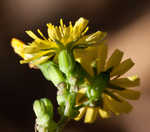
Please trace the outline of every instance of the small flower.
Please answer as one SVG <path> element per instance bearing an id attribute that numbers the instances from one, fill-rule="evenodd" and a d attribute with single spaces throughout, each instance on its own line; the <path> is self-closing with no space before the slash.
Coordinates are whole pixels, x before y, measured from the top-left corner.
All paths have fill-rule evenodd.
<path id="1" fill-rule="evenodd" d="M 43 63 L 37 67 L 40 69 L 44 76 L 48 81 L 52 81 L 53 84 L 58 88 L 59 88 L 59 85 L 65 82 L 65 79 L 61 71 L 59 70 L 58 65 L 51 61 L 46 61 L 48 62 Z"/>
<path id="2" fill-rule="evenodd" d="M 109 58 L 106 63 L 107 55 L 107 45 L 103 44 L 101 44 L 101 45 L 93 47 L 89 47 L 83 51 L 78 50 L 75 54 L 76 60 L 78 60 L 91 76 L 92 80 L 89 80 L 91 87 L 89 91 L 88 90 L 84 90 L 84 92 L 82 89 L 79 91 L 78 100 L 86 94 L 89 100 L 91 98 L 97 102 L 98 100 L 99 104 L 97 105 L 88 106 L 82 107 L 80 110 L 80 114 L 74 119 L 76 120 L 80 120 L 83 116 L 85 113 L 85 123 L 90 123 L 94 122 L 97 117 L 98 113 L 99 113 L 101 118 L 106 118 L 110 117 L 111 113 L 114 113 L 115 115 L 119 115 L 122 113 L 127 113 L 131 111 L 132 107 L 125 99 L 134 100 L 138 99 L 140 96 L 140 92 L 138 91 L 132 90 L 129 88 L 138 86 L 140 82 L 140 80 L 137 76 L 133 76 L 125 78 L 120 78 L 120 76 L 127 72 L 134 64 L 132 60 L 131 59 L 127 59 L 122 62 L 121 61 L 123 56 L 123 52 L 117 49 L 114 51 L 110 58 Z M 89 92 L 87 95 L 87 91 Z M 78 102 L 77 105 L 79 105 Z"/>
<path id="3" fill-rule="evenodd" d="M 74 27 L 70 21 L 69 26 L 64 25 L 62 19 L 60 19 L 60 26 L 55 26 L 50 23 L 47 24 L 48 30 L 48 38 L 45 37 L 42 32 L 38 29 L 37 31 L 41 37 L 39 37 L 36 35 L 31 31 L 26 31 L 26 32 L 33 40 L 33 42 L 29 43 L 30 44 L 26 45 L 22 42 L 14 38 L 11 42 L 12 46 L 17 54 L 18 54 L 25 60 L 21 60 L 20 62 L 21 64 L 26 63 L 31 63 L 34 65 L 40 64 L 48 60 L 49 58 L 54 57 L 56 60 L 59 53 L 59 52 L 65 48 L 71 49 L 80 48 L 84 48 L 89 46 L 90 45 L 99 43 L 103 40 L 106 35 L 106 33 L 104 32 L 98 31 L 92 34 L 86 35 L 85 35 L 88 29 L 87 25 L 89 21 L 83 18 L 80 18 L 75 22 Z"/>

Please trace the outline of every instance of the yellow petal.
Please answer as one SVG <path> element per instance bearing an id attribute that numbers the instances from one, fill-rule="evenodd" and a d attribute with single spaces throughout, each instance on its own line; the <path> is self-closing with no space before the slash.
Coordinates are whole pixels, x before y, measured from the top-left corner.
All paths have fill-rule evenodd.
<path id="1" fill-rule="evenodd" d="M 55 41 L 56 37 L 55 34 L 54 36 L 55 30 L 54 25 L 53 25 L 50 23 L 47 24 L 48 30 L 47 28 L 48 36 L 51 40 Z"/>
<path id="2" fill-rule="evenodd" d="M 37 29 L 37 31 L 40 35 L 40 36 L 44 38 L 42 39 L 48 40 L 46 38 L 40 30 L 41 29 Z"/>
<path id="3" fill-rule="evenodd" d="M 26 46 L 23 42 L 15 38 L 14 37 L 11 41 L 11 45 L 14 49 L 15 52 L 23 58 L 24 58 L 24 54 L 23 50 Z"/>
<path id="4" fill-rule="evenodd" d="M 49 42 L 48 46 L 46 43 L 44 43 L 33 41 L 32 43 L 24 48 L 24 53 L 29 54 L 33 54 L 43 50 L 43 51 L 50 50 L 52 48 L 56 48 L 54 43 L 53 42 Z M 43 41 L 45 41 L 44 39 Z"/>
<path id="5" fill-rule="evenodd" d="M 90 42 L 95 41 L 99 39 L 102 40 L 102 36 L 104 36 L 104 32 L 98 31 L 96 32 L 86 36 L 85 41 Z"/>
<path id="6" fill-rule="evenodd" d="M 44 56 L 39 59 L 37 59 L 37 60 L 32 62 L 32 65 L 36 65 L 35 66 L 39 64 L 41 64 L 45 62 L 54 55 L 52 54 L 48 56 Z"/>
<path id="7" fill-rule="evenodd" d="M 37 59 L 38 59 L 43 56 L 47 54 L 53 52 L 51 50 L 40 52 L 34 56 L 30 58 L 25 60 L 21 60 L 20 62 L 21 64 L 28 63 Z"/>
<path id="8" fill-rule="evenodd" d="M 121 78 L 110 80 L 110 83 L 114 85 L 119 86 L 124 88 L 133 87 L 139 86 L 140 82 L 140 79 L 136 76 L 130 76 L 132 77 L 125 78 Z"/>
<path id="9" fill-rule="evenodd" d="M 106 32 L 98 31 L 97 32 L 87 35 L 86 35 L 82 37 L 75 43 L 73 43 L 73 47 L 81 44 L 87 44 L 87 46 L 91 46 L 90 45 L 92 46 L 92 44 L 100 44 L 104 41 L 102 41 L 105 37 L 107 33 Z"/>
<path id="10" fill-rule="evenodd" d="M 79 90 L 76 97 L 76 104 L 79 105 L 87 100 L 86 95 L 85 97 L 86 88 L 83 88 Z"/>
<path id="11" fill-rule="evenodd" d="M 79 111 L 80 112 L 76 118 L 73 118 L 77 121 L 80 120 L 84 115 L 86 111 L 87 108 L 86 107 L 82 107 Z"/>
<path id="12" fill-rule="evenodd" d="M 91 64 L 95 59 L 96 61 L 97 53 L 97 47 L 95 46 L 91 46 L 93 47 L 89 47 L 84 50 L 80 49 L 76 50 L 75 53 L 75 58 L 80 60 L 81 65 L 83 66 L 88 73 L 90 73 L 90 75 L 93 75 L 93 71 L 91 65 Z"/>
<path id="13" fill-rule="evenodd" d="M 109 118 L 110 117 L 110 113 L 100 108 L 99 107 L 98 111 L 100 115 L 101 118 Z"/>
<path id="14" fill-rule="evenodd" d="M 139 99 L 140 95 L 140 92 L 138 91 L 126 89 L 127 90 L 120 90 L 122 91 L 116 90 L 113 91 L 115 92 L 121 96 L 127 99 L 134 100 L 135 100 Z"/>
<path id="15" fill-rule="evenodd" d="M 59 29 L 56 25 L 55 30 L 58 41 L 59 39 L 60 41 L 62 37 Z"/>
<path id="16" fill-rule="evenodd" d="M 119 76 L 127 72 L 134 64 L 134 62 L 130 59 L 128 59 L 126 60 L 121 63 L 116 67 L 115 67 L 111 73 L 111 77 L 113 76 L 117 76 L 115 75 Z"/>
<path id="17" fill-rule="evenodd" d="M 99 46 L 98 51 L 97 64 L 98 73 L 102 72 L 104 69 L 105 62 L 107 57 L 107 45 L 103 44 L 102 44 L 100 45 Z"/>
<path id="18" fill-rule="evenodd" d="M 89 29 L 89 27 L 84 28 L 86 29 L 81 33 L 82 37 L 85 33 L 86 35 L 86 33 Z"/>
<path id="19" fill-rule="evenodd" d="M 36 53 L 40 51 L 40 48 L 38 46 L 34 45 L 32 46 L 26 46 L 23 51 L 24 51 L 24 53 L 28 54 L 32 54 Z"/>
<path id="20" fill-rule="evenodd" d="M 74 27 L 73 28 L 74 34 L 76 34 L 77 32 L 78 35 L 81 34 L 81 33 L 86 27 L 88 23 L 88 20 L 81 17 L 81 18 L 78 19 L 75 23 Z"/>
<path id="21" fill-rule="evenodd" d="M 112 67 L 116 67 L 120 62 L 123 56 L 123 52 L 117 49 L 116 49 L 111 56 L 106 64 L 106 70 Z"/>
<path id="22" fill-rule="evenodd" d="M 107 95 L 105 95 L 103 99 L 104 103 L 105 106 L 106 104 L 107 108 L 110 108 L 108 109 L 117 115 L 121 114 L 122 113 L 127 113 L 131 111 L 132 109 L 132 107 L 129 103 L 122 99 L 118 96 L 118 97 L 121 101 L 122 102 L 117 101 L 109 96 Z"/>
<path id="23" fill-rule="evenodd" d="M 92 123 L 96 120 L 97 116 L 98 113 L 97 108 L 88 107 L 86 113 L 84 122 L 87 123 Z"/>
<path id="24" fill-rule="evenodd" d="M 31 38 L 35 40 L 40 38 L 36 36 L 33 32 L 29 30 L 30 31 L 25 31 Z"/>

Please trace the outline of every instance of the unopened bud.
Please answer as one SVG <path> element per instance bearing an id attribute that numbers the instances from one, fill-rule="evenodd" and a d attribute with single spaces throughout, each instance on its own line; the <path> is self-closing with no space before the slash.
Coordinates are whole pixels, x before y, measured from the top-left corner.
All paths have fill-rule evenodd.
<path id="1" fill-rule="evenodd" d="M 36 100 L 35 101 L 33 105 L 33 108 L 35 113 L 38 119 L 39 117 L 40 119 L 43 118 L 42 120 L 45 119 L 43 120 L 47 120 L 49 115 L 50 119 L 54 118 L 53 117 L 53 106 L 51 102 L 49 102 L 51 101 L 46 98 L 42 98 L 44 99 Z"/>
<path id="2" fill-rule="evenodd" d="M 59 69 L 57 65 L 56 63 L 55 65 L 55 63 L 51 61 L 47 61 L 46 63 L 41 64 L 38 66 L 40 70 L 41 70 L 46 79 L 53 82 L 56 87 L 57 87 L 57 85 L 63 82 L 64 82 L 64 78 L 62 73 Z"/>

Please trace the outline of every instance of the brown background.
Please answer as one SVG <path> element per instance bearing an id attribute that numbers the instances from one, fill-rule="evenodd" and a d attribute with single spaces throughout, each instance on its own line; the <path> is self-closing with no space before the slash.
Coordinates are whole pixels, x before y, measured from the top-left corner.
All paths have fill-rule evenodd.
<path id="1" fill-rule="evenodd" d="M 134 106 L 134 110 L 130 114 L 105 120 L 98 120 L 95 124 L 87 125 L 81 122 L 72 122 L 66 126 L 66 132 L 72 132 L 79 131 L 83 132 L 87 131 L 89 132 L 93 131 L 98 132 L 149 132 L 150 130 L 150 87 L 149 89 L 150 81 L 150 41 L 150 0 L 71 0 L 1 0 L 0 3 L 0 132 L 33 132 L 34 119 L 35 117 L 32 108 L 32 104 L 34 100 L 43 97 L 50 97 L 55 105 L 56 103 L 55 97 L 56 91 L 52 86 L 52 85 L 43 78 L 39 70 L 30 70 L 27 65 L 21 65 L 18 63 L 20 59 L 13 51 L 10 45 L 10 41 L 12 37 L 16 37 L 26 42 L 31 40 L 24 32 L 25 30 L 30 29 L 34 31 L 39 28 L 46 33 L 46 23 L 51 22 L 55 24 L 58 24 L 60 18 L 64 18 L 65 23 L 70 20 L 74 21 L 81 16 L 90 20 L 89 27 L 90 25 L 90 32 L 101 30 L 108 32 L 108 42 L 110 47 L 109 50 L 111 54 L 115 47 L 125 51 L 125 58 L 130 57 L 135 61 L 136 65 L 127 75 L 138 74 L 141 78 L 141 85 L 138 89 L 142 91 L 142 95 L 139 101 L 133 102 Z"/>

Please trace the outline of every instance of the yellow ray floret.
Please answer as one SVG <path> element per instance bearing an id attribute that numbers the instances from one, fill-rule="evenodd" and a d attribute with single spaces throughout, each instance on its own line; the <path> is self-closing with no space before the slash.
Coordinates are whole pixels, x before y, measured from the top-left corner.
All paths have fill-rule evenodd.
<path id="1" fill-rule="evenodd" d="M 96 120 L 99 115 L 101 119 L 102 117 L 103 119 L 111 117 L 110 116 L 110 112 L 107 111 L 99 107 L 93 107 L 95 108 L 91 107 L 84 107 L 79 110 L 80 113 L 79 114 L 75 119 L 76 121 L 80 120 L 83 116 L 85 116 L 84 121 L 86 123 L 92 123 Z"/>
<path id="2" fill-rule="evenodd" d="M 111 97 L 107 95 L 104 95 L 103 99 L 104 103 L 104 107 L 105 107 L 115 114 L 115 115 L 119 115 L 123 113 L 127 113 L 131 111 L 132 110 L 132 106 L 126 101 L 120 98 L 119 97 L 120 101 L 121 102 L 117 101 Z"/>
<path id="3" fill-rule="evenodd" d="M 110 82 L 111 84 L 116 85 L 120 87 L 128 88 L 131 87 L 135 87 L 139 85 L 140 84 L 140 80 L 138 76 L 129 76 L 131 77 L 123 78 L 114 79 L 110 80 Z"/>
<path id="4" fill-rule="evenodd" d="M 45 55 L 52 52 L 50 50 L 46 51 L 43 51 L 42 53 L 42 51 L 34 53 L 35 54 L 31 54 L 28 50 L 28 52 L 25 52 L 28 47 L 29 46 L 25 44 L 21 41 L 15 38 L 13 38 L 11 42 L 12 47 L 13 47 L 15 52 L 25 60 L 21 60 L 20 63 L 27 63 L 31 62 L 31 64 L 36 65 L 42 63 L 47 60 L 49 59 L 47 58 L 51 57 L 50 55 L 48 56 Z"/>
<path id="5" fill-rule="evenodd" d="M 23 58 L 25 58 L 25 55 L 23 51 L 26 46 L 23 42 L 15 38 L 14 37 L 11 41 L 11 44 L 14 49 L 15 52 Z"/>

